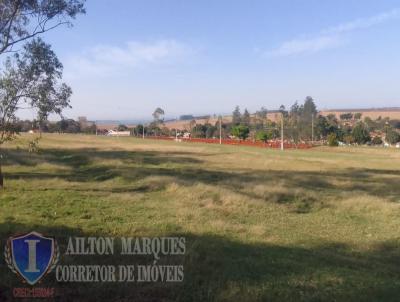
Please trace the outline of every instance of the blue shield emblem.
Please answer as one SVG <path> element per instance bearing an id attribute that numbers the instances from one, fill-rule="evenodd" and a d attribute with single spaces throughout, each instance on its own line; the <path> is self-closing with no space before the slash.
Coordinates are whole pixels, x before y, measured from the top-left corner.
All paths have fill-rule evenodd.
<path id="1" fill-rule="evenodd" d="M 43 277 L 49 268 L 54 256 L 54 250 L 55 246 L 54 239 L 45 237 L 37 232 L 31 232 L 21 236 L 10 238 L 10 242 L 13 265 L 20 275 L 31 285 L 33 285 Z"/>

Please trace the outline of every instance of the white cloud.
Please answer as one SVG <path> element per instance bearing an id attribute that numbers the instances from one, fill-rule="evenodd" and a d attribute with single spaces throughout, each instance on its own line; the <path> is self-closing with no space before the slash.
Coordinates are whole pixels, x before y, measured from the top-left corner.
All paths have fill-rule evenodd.
<path id="1" fill-rule="evenodd" d="M 392 19 L 400 18 L 400 9 L 393 9 L 392 11 L 386 12 L 367 18 L 361 18 L 345 23 L 327 29 L 320 32 L 327 35 L 344 33 L 354 31 L 360 29 L 364 29 L 383 23 Z"/>
<path id="2" fill-rule="evenodd" d="M 325 49 L 332 48 L 339 46 L 342 42 L 340 37 L 336 36 L 320 36 L 315 38 L 303 39 L 296 39 L 284 42 L 279 48 L 265 53 L 268 56 L 287 56 L 299 54 L 310 53 L 315 53 L 321 51 Z"/>
<path id="3" fill-rule="evenodd" d="M 173 40 L 160 40 L 149 43 L 133 41 L 127 42 L 124 46 L 98 45 L 82 52 L 82 53 L 68 57 L 65 64 L 66 68 L 65 73 L 67 78 L 79 78 L 83 76 L 107 76 L 122 72 L 127 71 L 140 66 L 163 64 L 169 64 L 177 62 L 185 56 L 193 52 L 191 48 L 183 43 Z"/>
<path id="4" fill-rule="evenodd" d="M 265 52 L 265 55 L 269 57 L 280 56 L 285 56 L 315 53 L 327 49 L 338 47 L 344 42 L 343 35 L 346 33 L 352 32 L 361 29 L 366 29 L 393 19 L 396 19 L 400 17 L 400 9 L 393 9 L 393 10 L 386 12 L 367 18 L 361 18 L 332 27 L 323 30 L 315 36 L 311 37 L 309 36 L 290 40 L 282 43 L 278 48 Z"/>

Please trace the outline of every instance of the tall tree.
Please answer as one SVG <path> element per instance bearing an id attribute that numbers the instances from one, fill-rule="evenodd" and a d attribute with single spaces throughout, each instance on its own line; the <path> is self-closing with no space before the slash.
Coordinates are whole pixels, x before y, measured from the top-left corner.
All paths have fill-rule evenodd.
<path id="1" fill-rule="evenodd" d="M 256 128 L 258 129 L 262 129 L 267 122 L 267 109 L 264 107 L 260 107 L 262 108 L 258 111 L 257 110 L 255 116 L 255 120 Z"/>
<path id="2" fill-rule="evenodd" d="M 163 124 L 163 117 L 165 114 L 164 110 L 162 108 L 158 107 L 159 108 L 156 108 L 152 115 L 154 119 L 154 121 L 158 124 Z"/>
<path id="3" fill-rule="evenodd" d="M 315 117 L 317 113 L 317 108 L 314 101 L 312 97 L 308 96 L 307 96 L 304 102 L 303 109 L 303 113 L 307 118 L 311 118 L 311 116 L 313 116 Z"/>
<path id="4" fill-rule="evenodd" d="M 72 90 L 65 84 L 60 82 L 62 75 L 62 66 L 48 44 L 39 39 L 31 39 L 63 24 L 72 25 L 71 20 L 75 18 L 78 14 L 85 13 L 84 0 L 0 0 L 0 60 L 5 53 L 13 53 L 14 55 L 2 60 L 5 64 L 0 73 L 0 147 L 5 142 L 14 138 L 18 131 L 15 125 L 17 111 L 24 105 L 37 111 L 39 119 L 42 125 L 50 113 L 61 114 L 62 109 L 69 106 L 69 100 Z M 1 172 L 1 158 L 0 160 L 0 187 L 3 187 L 3 176 Z M 29 42 L 21 49 L 16 49 L 17 45 L 24 41 Z"/>
<path id="5" fill-rule="evenodd" d="M 246 108 L 241 119 L 241 123 L 247 126 L 250 126 L 251 120 L 250 114 Z"/>
<path id="6" fill-rule="evenodd" d="M 57 27 L 64 24 L 70 26 L 72 25 L 71 20 L 75 18 L 78 14 L 85 13 L 84 4 L 84 0 L 0 0 L 0 55 L 4 53 L 15 51 L 14 47 L 19 43 L 44 33 Z"/>
<path id="7" fill-rule="evenodd" d="M 17 110 L 23 106 L 36 109 L 39 113 L 40 120 L 41 124 L 47 117 L 50 113 L 60 114 L 64 108 L 69 107 L 69 102 L 72 92 L 70 87 L 65 84 L 60 82 L 62 75 L 62 65 L 51 48 L 40 39 L 35 39 L 25 45 L 22 54 L 15 54 L 14 60 L 8 59 L 5 65 L 5 69 L 2 73 L 0 79 L 0 145 L 14 138 L 17 133 L 17 129 L 14 126 L 17 120 Z M 1 169 L 0 171 L 0 186 L 2 180 Z"/>
<path id="8" fill-rule="evenodd" d="M 164 124 L 164 118 L 163 118 L 165 113 L 163 109 L 159 107 L 157 107 L 153 113 L 152 115 L 153 117 L 153 121 L 150 125 L 150 128 L 155 135 L 159 135 L 159 134 L 161 130 L 160 126 Z"/>
<path id="9" fill-rule="evenodd" d="M 242 119 L 242 118 L 239 106 L 236 106 L 235 109 L 232 114 L 232 124 L 235 125 L 239 125 L 241 123 Z"/>
<path id="10" fill-rule="evenodd" d="M 371 139 L 368 127 L 362 122 L 358 122 L 354 128 L 352 130 L 351 135 L 355 143 L 360 144 L 364 144 L 370 141 Z"/>

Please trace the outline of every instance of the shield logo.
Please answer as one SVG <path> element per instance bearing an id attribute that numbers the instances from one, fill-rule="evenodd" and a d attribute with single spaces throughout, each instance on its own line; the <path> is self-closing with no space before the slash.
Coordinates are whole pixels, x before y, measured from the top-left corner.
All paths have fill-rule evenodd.
<path id="1" fill-rule="evenodd" d="M 55 242 L 53 238 L 48 238 L 36 232 L 31 232 L 21 236 L 10 238 L 11 253 L 13 265 L 17 271 L 31 286 L 42 278 L 48 270 L 54 258 Z"/>

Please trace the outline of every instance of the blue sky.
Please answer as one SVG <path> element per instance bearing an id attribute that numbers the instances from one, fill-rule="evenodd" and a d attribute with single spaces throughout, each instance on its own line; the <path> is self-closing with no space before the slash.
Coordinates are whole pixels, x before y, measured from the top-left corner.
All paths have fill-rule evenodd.
<path id="1" fill-rule="evenodd" d="M 301 0 L 258 1 L 154 0 L 87 0 L 87 14 L 78 18 L 72 28 L 61 28 L 46 35 L 45 39 L 51 43 L 64 65 L 64 79 L 73 88 L 72 109 L 67 111 L 69 118 L 84 115 L 91 119 L 126 119 L 149 118 L 156 107 L 162 107 L 170 118 L 187 113 L 199 114 L 230 113 L 236 104 L 253 112 L 263 106 L 269 109 L 276 109 L 281 103 L 289 107 L 296 99 L 301 101 L 310 94 L 321 108 L 400 106 L 400 1 L 339 0 L 323 1 Z"/>

